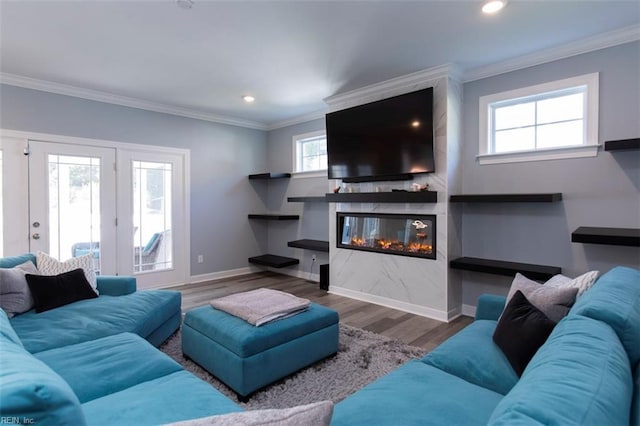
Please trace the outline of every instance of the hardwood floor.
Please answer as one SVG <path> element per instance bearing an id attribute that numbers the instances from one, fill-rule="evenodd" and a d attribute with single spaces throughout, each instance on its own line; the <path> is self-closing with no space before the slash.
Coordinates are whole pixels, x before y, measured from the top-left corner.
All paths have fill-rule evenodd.
<path id="1" fill-rule="evenodd" d="M 381 334 L 430 351 L 450 336 L 472 322 L 472 318 L 462 316 L 449 323 L 446 323 L 393 309 L 331 294 L 319 289 L 317 283 L 271 272 L 261 272 L 232 278 L 185 285 L 170 288 L 182 292 L 182 312 L 207 304 L 211 299 L 234 293 L 261 288 L 270 288 L 284 291 L 336 310 L 339 314 L 342 323 Z"/>

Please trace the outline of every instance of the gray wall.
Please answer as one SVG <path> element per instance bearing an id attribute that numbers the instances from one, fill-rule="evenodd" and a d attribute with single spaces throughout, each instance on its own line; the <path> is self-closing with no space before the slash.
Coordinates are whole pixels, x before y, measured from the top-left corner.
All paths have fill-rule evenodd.
<path id="1" fill-rule="evenodd" d="M 328 263 L 328 253 L 297 249 L 287 247 L 287 241 L 299 239 L 307 239 L 328 240 L 329 225 L 328 204 L 321 202 L 293 203 L 287 202 L 287 197 L 298 196 L 316 196 L 323 195 L 329 191 L 329 185 L 327 177 L 302 177 L 305 175 L 298 175 L 288 180 L 271 181 L 263 191 L 268 191 L 266 206 L 271 212 L 284 212 L 301 215 L 300 220 L 296 222 L 282 222 L 263 224 L 268 235 L 268 249 L 270 253 L 294 257 L 300 259 L 300 265 L 289 268 L 283 272 L 301 276 L 308 279 L 310 272 L 315 280 L 319 271 L 319 264 Z M 268 157 L 269 171 L 276 172 L 291 172 L 293 168 L 293 136 L 325 129 L 324 117 L 316 120 L 270 131 L 268 135 Z M 310 258 L 314 253 L 317 257 L 315 265 Z"/>
<path id="2" fill-rule="evenodd" d="M 266 144 L 267 136 L 266 132 L 136 109 L 10 86 L 2 85 L 0 89 L 0 128 L 170 147 L 189 149 L 191 153 L 191 275 L 197 275 L 246 267 L 248 256 L 266 246 L 266 235 L 253 232 L 247 224 L 247 213 L 261 207 L 261 201 L 250 187 L 247 175 L 265 167 L 267 155 Z M 195 263 L 199 253 L 204 256 L 204 264 Z"/>
<path id="3" fill-rule="evenodd" d="M 558 192 L 563 192 L 563 202 L 550 204 L 465 204 L 463 208 L 463 255 L 470 256 L 561 266 L 565 275 L 573 276 L 594 269 L 604 272 L 616 265 L 640 266 L 640 252 L 638 248 L 571 243 L 569 234 L 579 226 L 640 227 L 640 150 L 614 153 L 600 151 L 597 157 L 480 166 L 475 158 L 478 153 L 478 106 L 479 96 L 594 72 L 600 72 L 599 140 L 601 141 L 640 137 L 640 43 L 634 42 L 565 59 L 473 82 L 464 84 L 462 170 L 463 168 L 463 193 Z M 512 279 L 479 273 L 465 272 L 463 279 L 463 304 L 474 305 L 481 292 L 506 293 Z"/>
<path id="4" fill-rule="evenodd" d="M 562 266 L 568 276 L 594 269 L 605 271 L 618 264 L 640 267 L 640 252 L 635 248 L 570 243 L 570 233 L 579 226 L 640 227 L 640 151 L 629 151 L 616 153 L 602 152 L 595 158 L 589 158 L 479 166 L 475 158 L 478 152 L 478 98 L 483 95 L 592 72 L 600 72 L 600 141 L 640 136 L 640 43 L 635 42 L 464 84 L 462 157 L 463 193 L 536 192 L 563 192 L 564 202 L 544 205 L 508 204 L 463 206 L 462 255 Z M 324 129 L 324 119 L 264 132 L 85 100 L 10 86 L 0 86 L 0 128 L 183 148 L 191 150 L 191 274 L 197 275 L 245 267 L 247 257 L 267 252 L 301 258 L 301 264 L 291 272 L 305 275 L 311 271 L 310 257 L 314 253 L 319 257 L 311 272 L 318 274 L 317 265 L 328 261 L 326 254 L 287 248 L 287 241 L 303 238 L 328 240 L 328 205 L 321 203 L 287 203 L 287 196 L 320 195 L 330 190 L 327 178 L 293 178 L 289 180 L 251 183 L 246 178 L 249 173 L 292 171 L 292 135 Z M 466 271 L 463 275 L 463 304 L 474 305 L 481 292 L 506 293 L 511 279 Z M 299 222 L 270 224 L 246 220 L 247 212 L 299 212 L 302 216 Z M 204 254 L 205 263 L 194 262 L 198 254 Z"/>

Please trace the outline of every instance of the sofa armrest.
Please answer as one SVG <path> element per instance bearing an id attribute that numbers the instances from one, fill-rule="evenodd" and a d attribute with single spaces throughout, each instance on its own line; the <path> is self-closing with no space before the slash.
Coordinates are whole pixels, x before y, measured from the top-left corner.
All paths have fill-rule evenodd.
<path id="1" fill-rule="evenodd" d="M 498 320 L 505 306 L 506 301 L 506 297 L 492 294 L 482 294 L 478 299 L 475 318 L 477 320 Z"/>
<path id="2" fill-rule="evenodd" d="M 137 288 L 136 278 L 132 276 L 105 276 L 101 275 L 97 277 L 97 283 L 98 291 L 101 295 L 118 296 L 130 294 L 135 292 Z"/>

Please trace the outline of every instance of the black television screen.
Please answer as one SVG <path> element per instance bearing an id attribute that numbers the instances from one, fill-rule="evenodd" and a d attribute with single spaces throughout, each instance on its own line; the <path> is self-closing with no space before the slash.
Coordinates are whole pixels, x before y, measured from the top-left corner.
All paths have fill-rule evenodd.
<path id="1" fill-rule="evenodd" d="M 339 179 L 355 181 L 389 180 L 403 178 L 410 178 L 413 173 L 425 173 L 434 171 L 433 98 L 433 87 L 326 114 L 327 147 L 328 155 L 328 175 L 330 179 Z"/>

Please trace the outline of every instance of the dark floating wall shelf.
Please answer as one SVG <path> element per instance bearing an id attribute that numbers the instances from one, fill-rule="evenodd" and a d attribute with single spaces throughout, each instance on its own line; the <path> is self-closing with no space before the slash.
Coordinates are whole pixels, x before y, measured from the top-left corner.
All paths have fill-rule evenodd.
<path id="1" fill-rule="evenodd" d="M 262 179 L 280 179 L 289 178 L 291 177 L 291 173 L 261 173 L 259 174 L 252 174 L 247 177 L 251 180 Z"/>
<path id="2" fill-rule="evenodd" d="M 521 194 L 480 194 L 454 195 L 450 196 L 450 202 L 485 203 L 495 203 L 518 202 L 535 202 L 544 203 L 557 202 L 562 200 L 562 193 L 523 193 Z"/>
<path id="3" fill-rule="evenodd" d="M 324 195 L 322 196 L 308 196 L 292 197 L 288 197 L 287 200 L 289 202 L 326 202 L 327 200 L 325 196 Z"/>
<path id="4" fill-rule="evenodd" d="M 269 254 L 258 256 L 248 258 L 249 263 L 250 263 L 277 268 L 281 268 L 294 265 L 299 264 L 299 260 L 298 259 L 275 255 Z"/>
<path id="5" fill-rule="evenodd" d="M 291 247 L 304 249 L 325 252 L 329 253 L 329 242 L 327 241 L 308 239 L 297 240 L 288 242 L 288 246 Z"/>
<path id="6" fill-rule="evenodd" d="M 470 257 L 461 257 L 450 261 L 450 268 L 457 269 L 507 276 L 514 276 L 518 272 L 531 279 L 546 281 L 553 276 L 561 273 L 561 267 L 511 262 Z"/>
<path id="7" fill-rule="evenodd" d="M 571 241 L 577 243 L 586 243 L 607 245 L 628 246 L 632 246 L 636 247 L 640 246 L 640 229 L 636 228 L 618 228 L 596 227 L 578 227 L 571 235 Z"/>
<path id="8" fill-rule="evenodd" d="M 249 214 L 248 217 L 249 219 L 272 220 L 299 220 L 299 215 L 293 215 L 271 214 Z"/>
<path id="9" fill-rule="evenodd" d="M 604 151 L 630 150 L 636 150 L 640 149 L 640 138 L 634 138 L 630 139 L 619 140 L 607 141 L 605 142 Z"/>
<path id="10" fill-rule="evenodd" d="M 437 202 L 437 191 L 431 191 L 409 192 L 401 191 L 396 191 L 392 192 L 353 193 L 329 193 L 325 195 L 328 202 L 363 203 L 433 203 Z"/>

